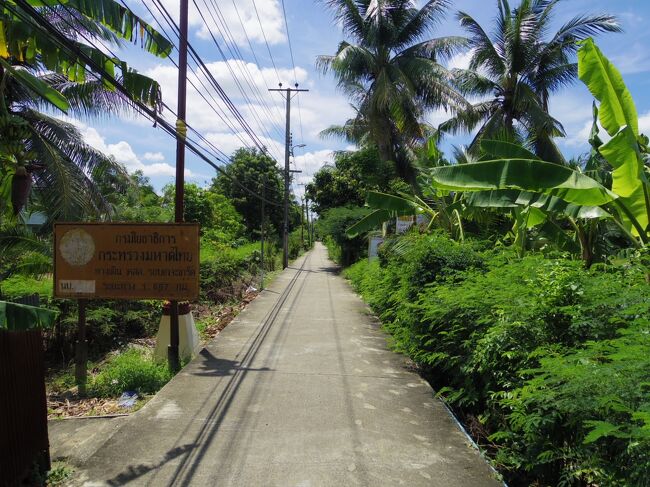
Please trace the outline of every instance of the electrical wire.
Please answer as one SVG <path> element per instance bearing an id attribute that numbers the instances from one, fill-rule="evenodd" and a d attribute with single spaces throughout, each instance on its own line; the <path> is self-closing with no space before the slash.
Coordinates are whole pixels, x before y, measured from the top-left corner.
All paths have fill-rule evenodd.
<path id="1" fill-rule="evenodd" d="M 235 0 L 231 0 L 233 6 L 238 18 L 241 25 L 246 38 L 254 60 L 256 64 L 261 71 L 261 64 L 258 59 L 254 49 L 249 35 L 238 8 Z M 274 106 L 279 109 L 278 114 L 281 114 L 283 111 L 282 107 L 277 97 L 273 98 L 274 97 L 270 98 L 275 101 Z M 280 137 L 284 139 L 284 135 L 281 129 L 280 133 Z M 267 90 L 270 88 L 266 84 L 266 80 L 264 80 Z M 277 76 L 277 69 L 276 74 Z"/>
<path id="2" fill-rule="evenodd" d="M 298 80 L 296 66 L 295 61 L 289 28 L 288 20 L 286 10 L 285 4 L 285 0 L 281 0 L 282 9 L 283 13 L 287 37 L 291 61 L 293 69 L 295 84 L 298 85 Z M 303 129 L 301 109 L 300 99 L 300 95 L 298 92 L 297 100 L 298 104 L 299 124 L 300 128 L 301 144 L 304 144 L 304 134 Z"/>
<path id="3" fill-rule="evenodd" d="M 239 130 L 234 127 L 224 109 L 210 94 L 212 90 L 206 84 L 193 66 L 189 65 L 187 66 L 203 89 L 199 89 L 194 83 L 190 77 L 188 77 L 188 82 L 230 131 L 234 135 L 236 136 L 245 147 L 250 148 L 251 146 L 242 136 Z M 167 39 L 171 41 L 171 37 L 167 32 L 165 28 L 157 19 L 145 1 L 143 1 L 144 6 L 158 25 L 160 29 Z M 178 69 L 179 67 L 178 63 L 170 56 L 169 58 L 172 64 Z M 172 41 L 173 49 L 178 52 L 178 47 Z M 216 107 L 207 99 L 206 94 L 212 99 Z M 168 27 L 175 28 L 167 22 Z M 163 16 L 166 21 L 167 18 Z M 161 14 L 163 13 L 159 10 Z"/>
<path id="4" fill-rule="evenodd" d="M 266 151 L 264 145 L 241 114 L 232 101 L 225 92 L 194 48 L 188 41 L 188 52 L 198 66 L 204 73 L 210 83 L 216 90 L 218 95 L 223 101 L 226 106 L 255 144 L 262 152 Z M 160 0 L 152 0 L 159 7 L 178 35 L 180 31 L 174 20 Z"/>
<path id="5" fill-rule="evenodd" d="M 281 80 L 268 42 L 259 13 L 256 2 L 255 0 L 252 0 L 253 5 L 254 9 L 263 37 L 264 41 L 266 45 L 270 60 L 275 71 L 277 79 L 279 84 L 281 84 Z"/>
<path id="6" fill-rule="evenodd" d="M 207 0 L 204 0 L 205 5 L 222 37 L 228 50 L 233 58 L 241 60 L 242 64 L 236 62 L 236 65 L 243 76 L 260 106 L 264 110 L 272 124 L 275 131 L 281 137 L 283 136 L 281 128 L 278 124 L 278 120 L 274 116 L 266 100 L 267 97 L 262 94 L 258 88 L 239 48 L 220 8 L 214 0 L 210 0 L 210 4 L 216 15 L 219 20 L 220 28 L 215 19 L 208 4 Z M 209 25 L 206 22 L 206 27 L 213 38 Z M 238 17 L 242 20 L 237 9 Z M 253 49 L 254 58 L 257 58 Z M 243 22 L 241 26 L 245 29 Z"/>
<path id="7" fill-rule="evenodd" d="M 234 71 L 225 54 L 203 14 L 199 8 L 196 0 L 192 0 L 211 37 L 232 77 L 240 92 L 251 108 L 251 112 L 256 120 L 259 126 L 265 134 L 268 139 L 272 138 L 266 129 L 257 112 L 254 108 L 254 104 L 253 103 L 235 74 Z M 216 25 L 216 21 L 210 9 L 207 9 L 215 23 Z M 246 79 L 245 75 L 243 79 Z"/>

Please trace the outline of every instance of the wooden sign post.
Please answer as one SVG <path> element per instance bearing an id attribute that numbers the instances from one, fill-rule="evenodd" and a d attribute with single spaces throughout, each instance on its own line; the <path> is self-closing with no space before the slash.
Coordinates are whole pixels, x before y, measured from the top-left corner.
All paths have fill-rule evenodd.
<path id="1" fill-rule="evenodd" d="M 87 341 L 85 331 L 85 317 L 86 299 L 153 299 L 178 301 L 199 299 L 199 225 L 194 223 L 154 224 L 107 223 L 56 223 L 54 245 L 54 296 L 58 298 L 79 299 L 79 322 L 75 369 L 80 395 L 85 392 L 87 352 Z"/>

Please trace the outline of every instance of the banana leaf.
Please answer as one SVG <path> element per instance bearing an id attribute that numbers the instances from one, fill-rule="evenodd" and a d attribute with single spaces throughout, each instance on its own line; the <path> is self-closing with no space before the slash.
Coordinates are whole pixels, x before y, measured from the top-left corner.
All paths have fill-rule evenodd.
<path id="1" fill-rule="evenodd" d="M 521 159 L 540 160 L 536 155 L 520 145 L 508 142 L 496 140 L 482 140 L 480 146 L 483 156 L 480 160 L 509 159 Z"/>
<path id="2" fill-rule="evenodd" d="M 65 97 L 58 91 L 48 85 L 24 69 L 16 69 L 3 59 L 0 57 L 0 65 L 10 73 L 16 80 L 39 96 L 40 96 L 56 107 L 65 112 L 69 109 L 69 104 Z"/>
<path id="3" fill-rule="evenodd" d="M 512 190 L 499 190 L 495 191 L 484 191 L 465 194 L 464 200 L 467 205 L 472 207 L 507 208 L 511 208 L 531 206 L 545 212 L 565 215 L 574 218 L 583 218 L 587 219 L 602 218 L 611 218 L 610 214 L 602 208 L 593 206 L 584 206 L 571 204 L 557 197 L 524 191 Z"/>
<path id="4" fill-rule="evenodd" d="M 12 331 L 22 331 L 34 328 L 52 328 L 57 315 L 54 311 L 38 307 L 31 306 L 8 302 L 0 301 L 0 329 Z"/>
<path id="5" fill-rule="evenodd" d="M 523 159 L 504 159 L 435 168 L 431 169 L 432 183 L 434 187 L 447 190 L 470 192 L 509 189 L 515 189 L 552 196 L 573 204 L 585 206 L 602 206 L 615 200 L 619 197 L 590 177 L 564 166 L 537 160 Z"/>
<path id="6" fill-rule="evenodd" d="M 353 225 L 346 230 L 346 236 L 349 238 L 353 238 L 368 231 L 375 230 L 380 225 L 389 220 L 393 217 L 393 213 L 387 210 L 381 209 L 376 210 Z"/>
<path id="7" fill-rule="evenodd" d="M 386 221 L 398 216 L 409 215 L 413 215 L 419 213 L 431 213 L 430 209 L 420 202 L 417 197 L 408 198 L 379 192 L 369 191 L 366 200 L 367 206 L 375 209 L 375 211 L 347 229 L 346 234 L 350 239 L 368 231 L 373 230 Z"/>
<path id="8" fill-rule="evenodd" d="M 582 44 L 578 52 L 578 77 L 588 88 L 594 97 L 601 103 L 599 116 L 602 127 L 612 136 L 616 135 L 623 126 L 630 126 L 636 138 L 638 134 L 638 115 L 632 96 L 625 84 L 622 76 L 615 66 L 603 55 L 592 39 L 586 39 Z"/>
<path id="9" fill-rule="evenodd" d="M 647 199 L 647 184 L 644 170 L 644 166 L 635 136 L 630 127 L 626 126 L 608 142 L 599 149 L 601 154 L 614 168 L 612 175 L 612 188 L 620 197 L 620 203 L 625 206 L 627 211 L 621 213 L 621 219 L 628 229 L 632 230 L 633 234 L 640 236 L 636 225 L 645 230 L 650 222 L 649 217 L 650 210 Z"/>
<path id="10" fill-rule="evenodd" d="M 366 202 L 367 206 L 378 209 L 400 212 L 405 215 L 408 214 L 420 213 L 424 211 L 424 208 L 415 200 L 379 192 L 369 191 L 367 195 Z"/>

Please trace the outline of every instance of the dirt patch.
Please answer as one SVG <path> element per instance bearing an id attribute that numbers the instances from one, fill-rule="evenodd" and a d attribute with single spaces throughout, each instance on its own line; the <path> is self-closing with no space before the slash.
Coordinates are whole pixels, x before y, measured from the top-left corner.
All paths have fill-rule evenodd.
<path id="1" fill-rule="evenodd" d="M 48 419 L 58 419 L 72 417 L 103 416 L 110 415 L 125 414 L 131 411 L 118 406 L 118 399 L 94 398 L 80 398 L 70 391 L 63 394 L 52 394 L 48 395 Z"/>
<path id="2" fill-rule="evenodd" d="M 219 306 L 199 304 L 193 308 L 195 321 L 207 323 L 201 331 L 201 338 L 204 344 L 216 338 L 223 329 L 251 302 L 259 295 L 259 291 L 250 289 L 243 294 L 240 301 L 235 304 L 228 304 Z"/>

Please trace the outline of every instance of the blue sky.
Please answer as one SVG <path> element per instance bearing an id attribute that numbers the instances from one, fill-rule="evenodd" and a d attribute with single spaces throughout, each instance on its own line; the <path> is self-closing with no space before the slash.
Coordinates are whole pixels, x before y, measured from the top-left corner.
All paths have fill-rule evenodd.
<path id="1" fill-rule="evenodd" d="M 320 139 L 318 132 L 332 124 L 342 123 L 352 115 L 347 100 L 338 92 L 331 76 L 321 74 L 314 68 L 317 55 L 334 53 L 343 34 L 323 4 L 309 0 L 285 0 L 287 14 L 297 73 L 293 72 L 280 0 L 218 0 L 190 0 L 190 40 L 221 85 L 275 157 L 282 161 L 284 120 L 284 108 L 279 94 L 267 93 L 267 87 L 276 88 L 279 76 L 282 82 L 294 84 L 296 76 L 301 87 L 311 90 L 294 101 L 292 114 L 293 144 L 306 144 L 305 148 L 296 148 L 295 167 L 303 171 L 296 183 L 306 183 L 317 169 L 331 159 L 331 151 L 345 148 L 346 144 L 340 141 Z M 620 0 L 616 2 L 601 0 L 564 0 L 556 9 L 557 26 L 580 13 L 609 13 L 617 16 L 625 32 L 621 34 L 606 34 L 597 39 L 599 46 L 621 70 L 636 100 L 642 130 L 650 134 L 650 30 L 647 26 L 650 15 L 650 3 L 646 0 Z M 128 116 L 121 119 L 81 120 L 79 124 L 87 141 L 96 147 L 113 155 L 131 171 L 142 169 L 158 189 L 174 179 L 175 141 L 145 120 Z M 551 105 L 552 114 L 563 123 L 568 137 L 559 141 L 560 147 L 569 157 L 585 151 L 591 115 L 591 98 L 585 87 L 578 82 L 554 96 Z M 190 87 L 188 98 L 188 122 L 228 155 L 243 144 L 235 133 L 222 123 L 197 92 Z M 176 69 L 169 60 L 159 59 L 131 47 L 119 53 L 136 69 L 155 78 L 162 84 L 164 102 L 176 108 Z M 490 30 L 497 0 L 455 0 L 449 13 L 431 36 L 464 34 L 454 16 L 458 9 L 469 13 Z M 214 175 L 214 170 L 189 153 L 187 163 L 187 180 L 205 185 Z M 223 60 L 192 2 L 197 3 L 226 55 L 228 66 Z M 244 76 L 257 91 L 247 100 L 242 96 L 229 70 L 228 65 L 249 94 Z M 128 0 L 127 4 L 146 19 L 155 22 L 144 8 L 141 0 Z M 231 32 L 225 34 L 220 32 L 214 21 L 220 12 Z M 177 17 L 178 0 L 163 0 L 169 11 Z M 444 111 L 429 114 L 429 120 L 436 124 L 446 119 Z M 443 148 L 466 142 L 467 136 L 447 139 Z M 450 62 L 454 66 L 465 66 L 468 60 L 467 55 L 459 55 Z M 230 54 L 224 36 L 238 46 Z M 265 36 L 269 44 L 273 63 L 264 42 Z M 246 143 L 252 145 L 250 139 L 240 134 Z M 297 194 L 303 193 L 297 184 L 294 189 Z M 255 5 L 260 15 L 260 22 L 254 12 Z M 222 12 L 214 10 L 217 4 Z"/>

